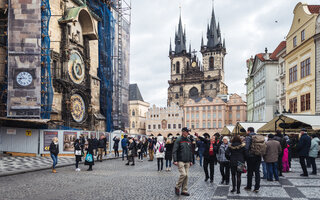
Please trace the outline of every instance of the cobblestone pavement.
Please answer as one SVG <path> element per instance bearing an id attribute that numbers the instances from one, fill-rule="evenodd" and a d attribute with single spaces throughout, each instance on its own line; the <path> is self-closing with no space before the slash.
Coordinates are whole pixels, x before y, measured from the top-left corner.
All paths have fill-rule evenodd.
<path id="1" fill-rule="evenodd" d="M 125 161 L 120 159 L 108 160 L 101 162 L 96 162 L 91 172 L 86 171 L 87 166 L 81 165 L 81 172 L 76 172 L 73 166 L 58 168 L 56 174 L 52 174 L 50 170 L 45 170 L 10 176 L 0 177 L 0 199 L 4 200 L 9 199 L 73 199 L 77 200 L 82 199 L 161 199 L 253 199 L 272 199 L 281 200 L 292 199 L 296 200 L 313 199 L 320 199 L 320 176 L 309 176 L 309 178 L 301 178 L 299 175 L 301 171 L 298 161 L 292 163 L 292 172 L 284 174 L 285 176 L 280 178 L 280 182 L 268 182 L 262 179 L 261 184 L 260 192 L 256 194 L 252 192 L 242 190 L 246 182 L 246 175 L 243 173 L 241 192 L 239 195 L 230 193 L 231 186 L 220 185 L 218 184 L 221 178 L 217 164 L 215 167 L 215 176 L 214 183 L 204 182 L 204 176 L 203 169 L 197 164 L 190 168 L 189 183 L 189 187 L 190 197 L 177 197 L 174 193 L 174 187 L 179 175 L 177 168 L 174 166 L 172 172 L 157 172 L 157 165 L 156 161 L 150 162 L 146 161 L 142 162 L 136 162 L 136 166 L 125 166 Z"/>

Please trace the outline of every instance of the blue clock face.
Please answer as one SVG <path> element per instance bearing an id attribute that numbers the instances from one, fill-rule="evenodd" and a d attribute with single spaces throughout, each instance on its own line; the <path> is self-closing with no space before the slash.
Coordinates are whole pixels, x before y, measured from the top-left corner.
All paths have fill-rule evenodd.
<path id="1" fill-rule="evenodd" d="M 32 75 L 28 72 L 21 72 L 16 76 L 16 80 L 19 85 L 23 86 L 27 86 L 31 84 L 33 79 Z"/>

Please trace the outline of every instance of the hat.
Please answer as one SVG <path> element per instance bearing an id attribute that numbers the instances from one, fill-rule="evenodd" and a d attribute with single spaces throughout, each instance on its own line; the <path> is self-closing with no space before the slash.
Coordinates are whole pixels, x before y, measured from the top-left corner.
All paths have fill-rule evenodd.
<path id="1" fill-rule="evenodd" d="M 209 138 L 210 138 L 210 135 L 208 133 L 204 133 L 203 136 Z"/>
<path id="2" fill-rule="evenodd" d="M 189 132 L 190 131 L 187 127 L 183 127 L 182 130 L 182 132 Z"/>
<path id="3" fill-rule="evenodd" d="M 301 131 L 305 132 L 308 131 L 304 128 L 302 128 Z"/>
<path id="4" fill-rule="evenodd" d="M 224 135 L 223 140 L 226 139 L 229 143 L 229 137 L 225 136 Z"/>

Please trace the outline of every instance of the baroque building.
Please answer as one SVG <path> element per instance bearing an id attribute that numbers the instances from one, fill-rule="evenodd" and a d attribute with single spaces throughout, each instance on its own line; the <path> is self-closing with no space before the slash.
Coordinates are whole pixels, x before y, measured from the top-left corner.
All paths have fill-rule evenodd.
<path id="1" fill-rule="evenodd" d="M 203 38 L 201 40 L 201 44 L 202 64 L 200 64 L 195 51 L 191 52 L 191 45 L 189 45 L 189 51 L 187 51 L 186 36 L 186 31 L 182 26 L 181 14 L 179 20 L 178 29 L 175 34 L 174 47 L 174 51 L 172 48 L 171 42 L 170 40 L 169 55 L 171 66 L 171 79 L 167 82 L 169 83 L 167 104 L 170 105 L 173 103 L 177 105 L 182 106 L 186 103 L 188 99 L 195 99 L 207 97 L 215 97 L 219 94 L 227 94 L 228 90 L 227 86 L 224 82 L 224 58 L 226 54 L 225 40 L 222 41 L 220 26 L 216 24 L 214 9 L 212 11 L 211 20 L 207 27 L 207 41 L 205 45 Z"/>

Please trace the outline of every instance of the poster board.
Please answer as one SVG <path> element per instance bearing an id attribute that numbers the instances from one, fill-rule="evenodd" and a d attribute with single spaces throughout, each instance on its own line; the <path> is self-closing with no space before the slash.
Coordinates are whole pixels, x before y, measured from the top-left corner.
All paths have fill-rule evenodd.
<path id="1" fill-rule="evenodd" d="M 74 141 L 76 140 L 77 136 L 77 132 L 65 131 L 63 133 L 63 151 L 67 151 L 72 152 L 74 151 Z"/>
<path id="2" fill-rule="evenodd" d="M 44 140 L 43 151 L 49 151 L 50 145 L 52 141 L 52 140 L 54 137 L 58 137 L 58 132 L 56 131 L 44 131 L 43 134 L 44 138 L 43 136 Z"/>

